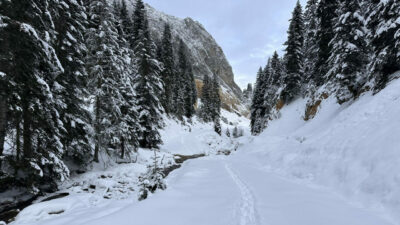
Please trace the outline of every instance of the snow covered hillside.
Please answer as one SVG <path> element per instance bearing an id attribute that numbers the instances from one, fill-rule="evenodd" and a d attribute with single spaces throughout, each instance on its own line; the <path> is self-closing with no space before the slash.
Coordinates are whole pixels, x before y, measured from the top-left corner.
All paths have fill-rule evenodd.
<path id="1" fill-rule="evenodd" d="M 382 91 L 374 96 L 370 93 L 366 93 L 357 100 L 341 105 L 337 104 L 335 98 L 329 98 L 323 102 L 319 111 L 314 119 L 308 122 L 303 120 L 306 104 L 305 100 L 299 100 L 282 109 L 280 119 L 271 122 L 266 130 L 247 145 L 246 150 L 254 154 L 264 168 L 293 178 L 300 179 L 328 187 L 345 196 L 370 208 L 390 214 L 399 224 L 400 220 L 400 143 L 400 122 L 398 118 L 400 114 L 400 80 L 395 80 Z"/>
<path id="2" fill-rule="evenodd" d="M 41 197 L 34 202 L 34 204 L 26 208 L 18 215 L 14 224 L 63 224 L 66 222 L 70 223 L 76 218 L 81 223 L 118 211 L 130 204 L 138 204 L 138 192 L 140 188 L 139 177 L 146 173 L 148 165 L 152 164 L 153 151 L 143 149 L 139 149 L 137 153 L 132 155 L 131 162 L 127 161 L 115 161 L 115 158 L 110 157 L 105 154 L 100 156 L 100 163 L 94 165 L 92 170 L 80 175 L 75 175 L 61 184 L 58 192 Z M 160 167 L 167 169 L 172 168 L 177 165 L 174 158 L 181 156 L 202 155 L 208 156 L 224 154 L 230 152 L 235 151 L 239 145 L 237 139 L 230 138 L 225 135 L 220 136 L 214 132 L 213 125 L 200 122 L 195 118 L 193 122 L 185 125 L 172 119 L 165 118 L 166 126 L 161 132 L 162 138 L 164 143 L 160 148 L 158 153 Z M 231 132 L 236 127 L 243 129 L 248 125 L 248 120 L 235 114 L 223 110 L 221 115 L 227 123 L 222 123 L 224 133 L 228 128 Z M 54 196 L 58 196 L 62 198 L 50 199 Z M 82 219 L 81 214 L 87 219 Z M 75 220 L 72 224 L 79 223 Z M 93 216 L 88 217 L 89 213 Z M 96 211 L 100 213 L 93 213 Z"/>
<path id="3" fill-rule="evenodd" d="M 229 139 L 224 135 L 220 137 L 211 132 L 208 125 L 195 122 L 195 126 L 185 127 L 170 120 L 162 133 L 165 144 L 161 147 L 163 154 L 190 154 L 207 153 L 207 157 L 185 162 L 181 168 L 171 173 L 167 179 L 168 188 L 164 191 L 159 191 L 146 200 L 138 203 L 134 192 L 122 198 L 106 199 L 97 194 L 86 195 L 76 193 L 61 199 L 35 204 L 22 211 L 13 224 L 47 225 L 86 224 L 104 225 L 115 223 L 119 225 L 135 223 L 140 224 L 153 225 L 203 225 L 244 224 L 257 225 L 314 225 L 318 224 L 331 225 L 393 225 L 400 224 L 399 191 L 400 140 L 396 138 L 400 132 L 400 122 L 396 119 L 400 112 L 400 80 L 396 80 L 374 97 L 368 92 L 354 102 L 343 105 L 336 104 L 336 99 L 328 99 L 322 103 L 320 110 L 314 119 L 305 123 L 303 119 L 306 100 L 299 100 L 282 109 L 280 118 L 271 122 L 270 126 L 260 136 L 252 137 L 247 129 L 244 136 L 237 139 Z M 221 116 L 231 122 L 228 128 L 248 126 L 248 120 L 231 113 L 224 111 Z M 111 175 L 120 174 L 126 177 L 126 165 L 106 172 Z M 229 156 L 215 154 L 217 150 L 238 148 Z M 99 189 L 97 193 L 107 193 L 106 189 Z M 223 131 L 228 127 L 225 123 Z"/>
<path id="4" fill-rule="evenodd" d="M 248 130 L 244 137 L 234 140 L 239 145 L 238 150 L 230 156 L 210 154 L 208 157 L 185 162 L 182 168 L 173 172 L 167 179 L 168 186 L 167 190 L 158 192 L 145 201 L 138 202 L 132 196 L 122 199 L 104 199 L 96 195 L 86 198 L 76 194 L 66 198 L 37 204 L 27 208 L 18 217 L 14 225 L 65 225 L 69 224 L 80 225 L 136 224 L 157 225 L 230 225 L 234 224 L 247 225 L 320 225 L 395 225 L 384 211 L 377 208 L 367 208 L 346 199 L 336 193 L 341 188 L 335 180 L 353 176 L 365 178 L 366 174 L 360 164 L 369 160 L 365 157 L 366 153 L 359 159 L 353 158 L 354 152 L 343 153 L 339 151 L 335 156 L 333 147 L 327 141 L 318 145 L 318 140 L 324 136 L 322 130 L 333 135 L 332 138 L 341 139 L 340 149 L 354 147 L 348 140 L 351 136 L 346 137 L 346 133 L 339 133 L 342 124 L 352 121 L 356 128 L 362 129 L 360 115 L 365 113 L 365 108 L 381 100 L 388 116 L 397 111 L 387 105 L 398 99 L 399 95 L 393 91 L 400 86 L 400 81 L 391 85 L 388 90 L 375 98 L 369 95 L 362 97 L 354 106 L 340 107 L 329 101 L 324 105 L 320 115 L 312 122 L 303 123 L 299 110 L 303 104 L 300 100 L 282 111 L 282 118 L 274 122 L 271 128 L 258 137 L 250 137 Z M 205 151 L 214 152 L 206 146 L 231 146 L 225 137 L 221 138 L 204 130 L 208 125 L 196 124 L 190 134 L 181 126 L 171 121 L 163 133 L 165 144 L 163 150 L 170 149 L 179 153 L 200 153 Z M 222 115 L 232 122 L 233 126 L 248 126 L 248 121 L 225 111 Z M 339 168 L 349 168 L 349 165 L 355 165 L 353 171 L 338 173 Z M 379 113 L 368 111 L 370 120 L 378 119 Z M 314 152 L 303 146 L 321 147 L 323 143 L 326 147 Z M 330 122 L 327 130 L 320 126 L 325 122 Z M 316 186 L 314 182 L 332 187 L 328 189 L 320 186 Z M 319 182 L 323 176 L 332 183 Z M 386 183 L 387 190 L 396 187 Z M 357 192 L 361 192 L 359 187 L 353 187 Z M 386 157 L 376 161 L 377 165 Z M 342 183 L 342 187 L 352 183 Z M 391 164 L 396 161 L 394 156 L 393 161 L 387 163 Z M 390 179 L 391 174 L 384 176 Z M 369 135 L 373 141 L 374 135 Z M 325 174 L 318 174 L 321 170 Z"/>

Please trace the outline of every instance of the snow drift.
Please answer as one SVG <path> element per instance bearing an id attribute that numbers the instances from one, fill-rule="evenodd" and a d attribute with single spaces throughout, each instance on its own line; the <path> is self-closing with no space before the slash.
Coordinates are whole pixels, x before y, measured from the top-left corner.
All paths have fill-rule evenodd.
<path id="1" fill-rule="evenodd" d="M 305 122 L 303 118 L 305 110 L 306 100 L 301 99 L 287 106 L 281 110 L 279 119 L 272 121 L 266 131 L 252 141 L 247 148 L 250 154 L 254 154 L 265 168 L 272 170 L 293 178 L 297 178 L 328 187 L 354 201 L 392 217 L 398 224 L 400 220 L 400 119 L 400 80 L 395 80 L 377 95 L 366 93 L 355 101 L 341 105 L 337 104 L 334 97 L 329 98 L 322 103 L 318 113 L 313 120 Z"/>

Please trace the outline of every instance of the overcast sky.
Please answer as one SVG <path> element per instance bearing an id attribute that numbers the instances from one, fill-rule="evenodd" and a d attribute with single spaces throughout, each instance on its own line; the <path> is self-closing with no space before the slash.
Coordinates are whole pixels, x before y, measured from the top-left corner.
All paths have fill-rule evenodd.
<path id="1" fill-rule="evenodd" d="M 254 83 L 258 68 L 265 65 L 268 58 L 276 49 L 281 55 L 283 48 L 283 44 L 286 40 L 286 32 L 289 25 L 289 21 L 297 0 L 143 0 L 156 8 L 164 12 L 181 18 L 190 17 L 200 22 L 216 40 L 223 49 L 229 61 L 233 68 L 235 76 L 235 81 L 243 88 L 249 83 Z M 307 0 L 301 0 L 303 7 Z"/>

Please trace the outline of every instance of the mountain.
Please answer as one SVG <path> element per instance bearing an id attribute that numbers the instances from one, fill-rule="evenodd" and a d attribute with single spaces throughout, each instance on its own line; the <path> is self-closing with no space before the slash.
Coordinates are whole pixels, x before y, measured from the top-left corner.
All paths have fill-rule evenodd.
<path id="1" fill-rule="evenodd" d="M 241 90 L 234 80 L 234 75 L 231 67 L 222 49 L 215 40 L 200 23 L 190 18 L 181 19 L 158 11 L 149 5 L 146 5 L 147 9 L 148 17 L 153 37 L 156 41 L 160 41 L 161 39 L 165 23 L 169 23 L 171 26 L 173 35 L 175 38 L 174 42 L 177 50 L 178 48 L 178 38 L 183 40 L 184 42 L 190 50 L 190 58 L 193 63 L 196 78 L 202 79 L 203 75 L 211 75 L 215 74 L 219 76 L 222 82 L 222 85 L 231 90 L 237 97 L 241 97 Z"/>
<path id="2" fill-rule="evenodd" d="M 220 83 L 222 87 L 221 94 L 223 104 L 223 108 L 232 111 L 236 111 L 243 114 L 247 109 L 241 104 L 242 92 L 239 86 L 235 83 L 232 68 L 227 59 L 222 49 L 215 40 L 200 23 L 190 18 L 181 19 L 161 12 L 146 4 L 146 8 L 148 16 L 149 23 L 151 30 L 152 37 L 156 43 L 160 43 L 163 32 L 165 23 L 170 23 L 172 32 L 174 38 L 173 43 L 176 54 L 178 51 L 179 44 L 178 40 L 182 39 L 183 41 L 190 50 L 189 55 L 190 60 L 192 63 L 198 89 L 200 89 L 202 85 L 202 80 L 205 75 L 211 76 L 215 74 L 219 77 Z"/>

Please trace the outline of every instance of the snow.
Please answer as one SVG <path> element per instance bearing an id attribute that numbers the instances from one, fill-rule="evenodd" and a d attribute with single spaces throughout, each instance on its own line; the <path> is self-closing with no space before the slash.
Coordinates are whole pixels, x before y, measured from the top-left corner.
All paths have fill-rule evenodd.
<path id="1" fill-rule="evenodd" d="M 68 197 L 32 205 L 21 212 L 14 225 L 65 225 L 70 224 L 83 225 L 134 224 L 159 225 L 222 225 L 226 224 L 253 225 L 311 225 L 315 224 L 334 225 L 400 225 L 400 176 L 400 156 L 399 152 L 400 114 L 400 80 L 395 80 L 385 89 L 374 96 L 368 92 L 355 101 L 341 105 L 337 104 L 335 98 L 328 98 L 322 103 L 318 113 L 313 120 L 305 122 L 303 118 L 307 99 L 300 99 L 282 109 L 278 119 L 271 121 L 265 132 L 256 137 L 251 137 L 247 128 L 243 137 L 232 139 L 214 134 L 211 124 L 203 124 L 196 120 L 191 127 L 172 120 L 166 120 L 167 127 L 162 133 L 164 143 L 160 153 L 165 163 L 171 163 L 173 154 L 191 154 L 206 153 L 208 157 L 186 161 L 181 168 L 171 173 L 166 180 L 168 189 L 157 192 L 144 201 L 137 202 L 137 177 L 144 171 L 153 152 L 140 149 L 136 163 L 113 166 L 105 170 L 97 168 L 90 172 L 71 179 Z M 230 125 L 223 123 L 223 130 L 237 126 L 241 128 L 248 127 L 249 120 L 223 110 L 222 116 L 228 119 Z M 235 149 L 230 156 L 216 155 L 216 151 L 224 148 Z M 82 191 L 91 184 L 97 187 L 88 191 Z"/>
<path id="2" fill-rule="evenodd" d="M 92 170 L 81 175 L 72 174 L 70 179 L 65 181 L 60 184 L 60 190 L 56 193 L 69 193 L 69 196 L 59 199 L 43 202 L 39 202 L 46 197 L 39 198 L 34 205 L 32 205 L 23 210 L 18 216 L 13 224 L 72 224 L 94 220 L 94 219 L 111 213 L 125 207 L 126 205 L 137 204 L 139 185 L 138 181 L 140 176 L 147 171 L 147 165 L 152 164 L 153 151 L 143 149 L 139 149 L 137 153 L 133 153 L 130 160 L 118 160 L 111 158 L 106 154 L 102 154 L 100 158 L 100 163 L 94 165 Z M 175 164 L 174 158 L 174 154 L 187 155 L 202 154 L 213 155 L 217 154 L 219 150 L 228 150 L 233 151 L 237 146 L 236 141 L 225 136 L 220 136 L 214 132 L 213 124 L 204 124 L 194 118 L 191 126 L 186 120 L 185 125 L 175 120 L 166 118 L 166 128 L 161 133 L 164 145 L 162 145 L 159 153 L 157 153 L 161 167 L 167 167 Z M 223 110 L 222 114 L 231 123 L 237 126 L 247 126 L 248 122 L 245 118 Z M 224 124 L 225 129 L 228 127 L 233 130 L 233 125 Z M 117 161 L 124 162 L 123 164 L 118 164 Z"/>
<path id="3" fill-rule="evenodd" d="M 374 96 L 370 93 L 366 93 L 354 102 L 341 105 L 337 104 L 335 98 L 330 98 L 323 102 L 319 112 L 312 121 L 304 122 L 303 118 L 305 110 L 306 100 L 299 100 L 285 108 L 281 112 L 281 118 L 271 122 L 269 128 L 246 147 L 246 151 L 251 152 L 261 160 L 265 168 L 290 178 L 305 180 L 312 183 L 327 187 L 345 197 L 366 207 L 383 213 L 400 223 L 400 177 L 398 171 L 400 171 L 400 140 L 397 136 L 400 132 L 400 122 L 397 118 L 400 113 L 400 80 L 395 80 L 385 89 Z"/>
<path id="4" fill-rule="evenodd" d="M 35 29 L 30 25 L 25 23 L 21 23 L 20 27 L 21 31 L 28 33 L 31 35 L 32 35 L 37 39 L 39 39 L 39 37 Z"/>
<path id="5" fill-rule="evenodd" d="M 184 164 L 183 168 L 172 173 L 167 180 L 169 186 L 167 190 L 156 194 L 147 200 L 140 202 L 134 202 L 129 200 L 113 201 L 96 207 L 86 208 L 79 204 L 77 198 L 71 203 L 70 199 L 61 200 L 56 204 L 48 205 L 33 212 L 23 212 L 25 217 L 55 210 L 67 210 L 62 215 L 45 219 L 40 221 L 25 220 L 26 223 L 21 220 L 13 224 L 48 225 L 60 225 L 65 224 L 84 225 L 106 225 L 111 224 L 126 225 L 131 224 L 162 225 L 218 225 L 245 224 L 256 225 L 268 224 L 275 225 L 291 225 L 295 224 L 304 225 L 318 224 L 331 225 L 390 225 L 391 223 L 367 210 L 353 206 L 337 195 L 327 190 L 313 187 L 287 180 L 275 174 L 265 171 L 254 162 L 254 155 L 242 153 L 237 153 L 233 157 L 217 156 L 190 161 Z M 78 207 L 73 213 L 69 211 L 74 206 Z M 61 201 L 65 201 L 65 207 L 60 207 Z"/>
<path id="6" fill-rule="evenodd" d="M 194 119 L 192 126 L 182 126 L 181 123 L 173 120 L 167 120 L 167 125 L 165 129 L 160 132 L 163 138 L 164 145 L 160 148 L 164 152 L 183 155 L 206 154 L 212 154 L 220 150 L 231 150 L 233 143 L 224 136 L 219 136 L 217 133 L 213 132 L 213 128 L 212 124 L 205 124 Z M 228 126 L 231 131 L 232 131 L 235 125 L 244 129 L 248 129 L 248 119 L 239 116 L 234 113 L 231 113 L 222 109 L 221 116 L 225 118 L 233 124 L 231 125 L 224 124 L 222 131 L 225 132 Z"/>

